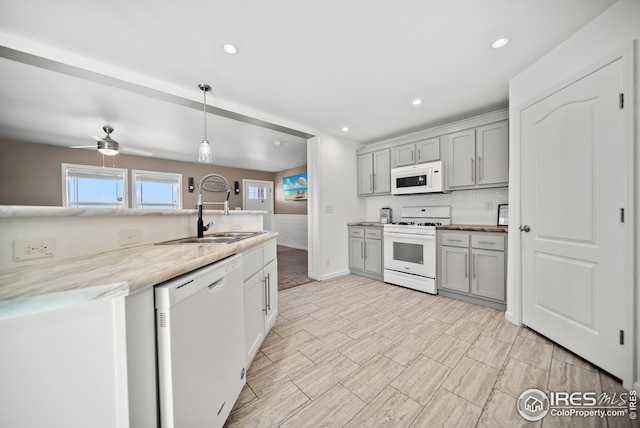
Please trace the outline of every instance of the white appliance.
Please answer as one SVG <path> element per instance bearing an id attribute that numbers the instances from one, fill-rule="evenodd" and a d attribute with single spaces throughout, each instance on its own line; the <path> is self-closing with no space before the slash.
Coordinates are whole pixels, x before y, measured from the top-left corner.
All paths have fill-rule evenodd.
<path id="1" fill-rule="evenodd" d="M 155 287 L 160 409 L 161 427 L 222 427 L 246 381 L 245 371 L 244 314 L 243 290 L 242 255 L 235 255 Z"/>
<path id="2" fill-rule="evenodd" d="M 384 281 L 393 284 L 433 294 L 437 294 L 436 283 L 436 226 L 451 224 L 450 214 L 451 210 L 449 206 L 424 206 L 422 207 L 402 207 L 401 212 L 402 222 L 384 225 Z"/>
<path id="3" fill-rule="evenodd" d="M 442 161 L 432 162 L 395 168 L 391 169 L 391 176 L 392 194 L 397 195 L 423 193 L 443 192 L 443 182 Z"/>

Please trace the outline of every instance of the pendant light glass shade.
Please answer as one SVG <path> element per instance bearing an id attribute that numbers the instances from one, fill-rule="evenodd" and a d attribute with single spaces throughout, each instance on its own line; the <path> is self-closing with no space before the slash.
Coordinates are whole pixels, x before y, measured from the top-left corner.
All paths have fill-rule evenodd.
<path id="1" fill-rule="evenodd" d="M 204 163 L 212 163 L 212 154 L 211 147 L 207 138 L 203 139 L 199 148 L 198 161 Z"/>
<path id="2" fill-rule="evenodd" d="M 206 163 L 213 163 L 211 146 L 207 138 L 207 131 L 206 108 L 206 93 L 212 88 L 207 84 L 199 84 L 198 87 L 203 91 L 204 95 L 203 111 L 204 113 L 204 131 L 205 129 L 204 138 L 200 144 L 198 158 L 199 162 Z"/>

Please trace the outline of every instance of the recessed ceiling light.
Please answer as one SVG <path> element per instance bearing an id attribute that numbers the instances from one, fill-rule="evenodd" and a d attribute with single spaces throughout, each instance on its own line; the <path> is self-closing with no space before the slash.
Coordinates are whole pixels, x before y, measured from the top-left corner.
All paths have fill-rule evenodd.
<path id="1" fill-rule="evenodd" d="M 280 140 L 276 140 L 272 143 L 276 146 L 281 146 L 282 142 Z"/>
<path id="2" fill-rule="evenodd" d="M 422 104 L 422 99 L 421 99 L 417 98 L 419 99 L 415 99 L 412 101 L 412 105 L 416 106 Z"/>
<path id="3" fill-rule="evenodd" d="M 491 46 L 494 49 L 498 49 L 503 47 L 507 45 L 510 41 L 510 39 L 508 38 L 499 38 L 492 43 Z"/>
<path id="4" fill-rule="evenodd" d="M 340 129 L 344 132 L 348 132 L 349 130 L 350 129 L 346 126 L 345 126 Z"/>
<path id="5" fill-rule="evenodd" d="M 224 44 L 222 48 L 225 53 L 232 55 L 234 55 L 238 53 L 238 49 L 235 45 L 227 43 L 228 44 Z"/>

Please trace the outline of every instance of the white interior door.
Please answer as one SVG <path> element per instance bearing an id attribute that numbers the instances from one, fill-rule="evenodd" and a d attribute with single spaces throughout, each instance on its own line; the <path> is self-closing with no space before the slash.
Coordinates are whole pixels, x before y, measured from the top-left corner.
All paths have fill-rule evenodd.
<path id="1" fill-rule="evenodd" d="M 272 230 L 272 217 L 274 208 L 273 191 L 273 181 L 248 180 L 244 179 L 243 182 L 243 208 L 246 210 L 260 210 L 266 212 L 263 219 L 263 230 Z"/>
<path id="2" fill-rule="evenodd" d="M 625 291 L 626 248 L 631 231 L 627 223 L 621 222 L 621 209 L 627 209 L 628 163 L 626 151 L 624 112 L 619 103 L 619 94 L 623 92 L 623 60 L 618 58 L 527 108 L 521 111 L 522 156 L 521 161 L 521 223 L 531 229 L 522 234 L 522 273 L 523 323 L 618 377 L 623 377 L 627 368 L 625 361 L 625 345 L 621 345 L 620 337 L 630 316 Z M 627 348 L 632 342 L 632 331 L 627 331 Z"/>

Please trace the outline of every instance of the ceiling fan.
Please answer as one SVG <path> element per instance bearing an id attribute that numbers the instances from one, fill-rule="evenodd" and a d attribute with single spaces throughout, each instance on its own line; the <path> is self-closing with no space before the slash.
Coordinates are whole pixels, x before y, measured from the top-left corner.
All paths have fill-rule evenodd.
<path id="1" fill-rule="evenodd" d="M 97 146 L 93 145 L 73 146 L 68 146 L 71 148 L 97 148 L 100 153 L 111 156 L 118 154 L 120 151 L 120 147 L 118 142 L 110 137 L 110 135 L 114 130 L 114 128 L 106 124 L 103 128 L 107 135 L 101 138 L 99 136 L 89 135 L 97 141 Z M 147 156 L 153 156 L 153 154 L 149 152 L 140 150 L 132 149 L 126 149 L 122 151 L 126 153 L 134 153 Z"/>

